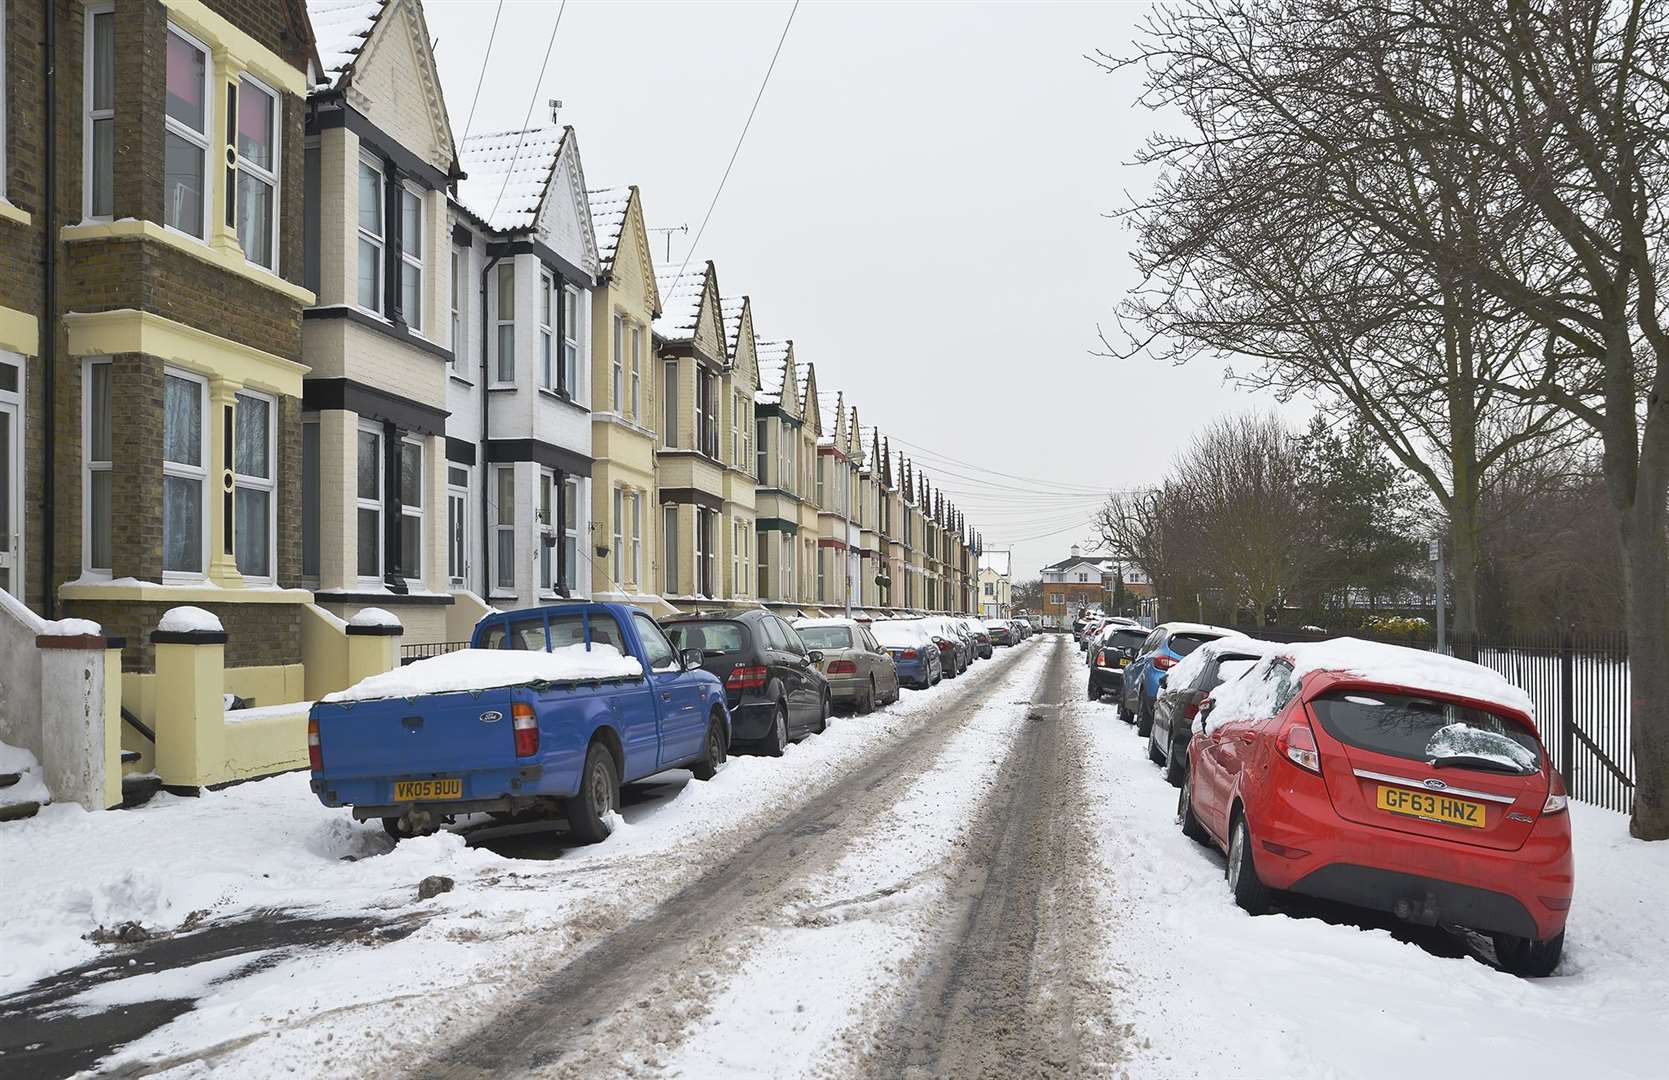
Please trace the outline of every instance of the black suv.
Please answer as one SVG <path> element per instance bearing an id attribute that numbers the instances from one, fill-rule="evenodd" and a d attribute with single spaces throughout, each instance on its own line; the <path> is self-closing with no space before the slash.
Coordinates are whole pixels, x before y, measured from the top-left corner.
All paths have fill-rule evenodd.
<path id="1" fill-rule="evenodd" d="M 1087 649 L 1087 661 L 1089 666 L 1088 693 L 1089 700 L 1097 701 L 1105 694 L 1119 694 L 1123 685 L 1123 671 L 1133 660 L 1149 633 L 1145 628 L 1124 626 L 1115 624 L 1101 630 L 1098 640 Z"/>
<path id="2" fill-rule="evenodd" d="M 737 613 L 685 615 L 662 621 L 662 626 L 677 650 L 701 650 L 704 669 L 724 682 L 735 741 L 754 744 L 773 756 L 780 754 L 788 741 L 825 730 L 830 713 L 830 686 L 814 665 L 822 659 L 821 652 L 808 648 L 792 626 L 768 611 L 755 609 Z"/>

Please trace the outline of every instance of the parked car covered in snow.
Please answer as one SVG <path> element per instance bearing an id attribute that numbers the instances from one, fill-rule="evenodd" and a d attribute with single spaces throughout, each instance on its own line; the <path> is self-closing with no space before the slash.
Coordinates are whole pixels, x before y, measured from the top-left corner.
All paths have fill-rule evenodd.
<path id="1" fill-rule="evenodd" d="M 1185 622 L 1170 622 L 1153 628 L 1134 660 L 1125 670 L 1120 699 L 1120 717 L 1127 723 L 1134 721 L 1137 725 L 1137 734 L 1145 738 L 1150 732 L 1160 676 L 1207 641 L 1234 635 L 1238 632 L 1226 628 Z"/>
<path id="2" fill-rule="evenodd" d="M 693 614 L 674 617 L 663 623 L 669 637 L 678 649 L 701 654 L 701 667 L 722 680 L 737 742 L 749 744 L 774 757 L 781 754 L 789 742 L 825 730 L 832 700 L 829 683 L 817 666 L 824 660 L 821 652 L 807 645 L 792 626 L 771 612 L 754 609 L 715 615 Z"/>
<path id="3" fill-rule="evenodd" d="M 893 659 L 902 684 L 917 689 L 926 689 L 938 683 L 943 676 L 943 652 L 926 626 L 916 620 L 876 620 L 870 627 L 872 633 Z"/>
<path id="4" fill-rule="evenodd" d="M 1535 728 L 1529 696 L 1495 672 L 1462 660 L 1391 645 L 1340 639 L 1282 648 L 1205 701 L 1191 742 L 1178 813 L 1184 833 L 1226 851 L 1228 880 L 1237 904 L 1255 915 L 1267 910 L 1273 891 L 1286 890 L 1390 913 L 1416 924 L 1462 926 L 1492 937 L 1500 966 L 1514 973 L 1542 977 L 1558 967 L 1575 876 L 1566 793 Z"/>
<path id="5" fill-rule="evenodd" d="M 327 696 L 313 706 L 307 725 L 313 791 L 326 807 L 350 806 L 356 820 L 379 819 L 395 838 L 422 834 L 465 813 L 561 812 L 582 843 L 606 838 L 619 805 L 619 785 L 674 767 L 690 767 L 698 779 L 710 778 L 725 759 L 730 742 L 730 720 L 721 682 L 702 669 L 699 654 L 678 652 L 652 618 L 623 604 L 578 604 L 527 609 L 487 616 L 476 626 L 470 648 L 415 662 Z"/>
<path id="6" fill-rule="evenodd" d="M 1120 624 L 1109 624 L 1087 650 L 1089 700 L 1098 701 L 1104 695 L 1122 693 L 1124 673 L 1133 661 L 1148 636 L 1148 632 L 1138 627 L 1131 627 Z"/>
<path id="7" fill-rule="evenodd" d="M 954 619 L 972 639 L 975 649 L 975 655 L 981 659 L 988 659 L 993 656 L 994 646 L 989 630 L 983 620 L 973 616 L 958 616 Z"/>
<path id="8" fill-rule="evenodd" d="M 1173 787 L 1180 786 L 1186 768 L 1187 748 L 1193 721 L 1202 702 L 1220 686 L 1245 674 L 1264 657 L 1281 648 L 1279 644 L 1244 637 L 1232 636 L 1207 642 L 1186 657 L 1161 678 L 1159 695 L 1153 711 L 1154 717 L 1149 733 L 1149 757 L 1154 763 L 1165 767 L 1167 780 Z"/>
<path id="9" fill-rule="evenodd" d="M 1019 642 L 1019 634 L 1017 628 L 1008 620 L 998 619 L 988 619 L 983 623 L 993 646 L 1011 646 Z"/>
<path id="10" fill-rule="evenodd" d="M 828 681 L 834 702 L 850 704 L 861 714 L 867 714 L 879 705 L 895 702 L 900 695 L 899 678 L 895 663 L 865 625 L 850 618 L 797 619 L 794 626 L 807 646 L 823 654 L 817 666 Z"/>

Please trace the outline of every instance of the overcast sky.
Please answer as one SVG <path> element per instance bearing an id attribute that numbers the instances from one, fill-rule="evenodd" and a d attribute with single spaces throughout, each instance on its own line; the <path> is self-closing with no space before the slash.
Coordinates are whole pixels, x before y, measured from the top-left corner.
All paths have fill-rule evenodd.
<path id="1" fill-rule="evenodd" d="M 1123 53 L 1146 3 L 820 3 L 802 2 L 742 150 L 694 256 L 715 261 L 723 294 L 750 295 L 760 335 L 793 338 L 798 359 L 815 363 L 821 390 L 841 389 L 957 503 L 993 549 L 1013 546 L 1015 573 L 1025 578 L 1088 538 L 1098 492 L 1152 482 L 1191 434 L 1215 415 L 1269 405 L 1223 385 L 1221 368 L 1096 359 L 1097 332 L 1132 281 L 1124 230 L 1105 216 L 1144 184 L 1144 173 L 1125 165 L 1155 119 L 1132 105 L 1137 81 L 1106 74 L 1081 57 L 1096 47 Z M 508 130 L 550 121 L 546 99 L 562 99 L 561 122 L 575 126 L 589 186 L 639 185 L 651 227 L 689 225 L 689 234 L 672 236 L 671 266 L 682 262 L 717 188 L 792 3 L 588 3 L 569 0 L 542 81 L 539 66 L 559 7 L 556 0 L 506 0 L 471 131 Z M 455 134 L 460 143 L 487 47 L 495 0 L 425 0 Z M 666 259 L 666 240 L 652 234 L 655 257 Z"/>

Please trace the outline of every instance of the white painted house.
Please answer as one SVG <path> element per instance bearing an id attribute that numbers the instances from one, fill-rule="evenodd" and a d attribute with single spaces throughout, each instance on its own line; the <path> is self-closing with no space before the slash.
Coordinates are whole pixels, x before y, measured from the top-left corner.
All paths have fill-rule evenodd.
<path id="1" fill-rule="evenodd" d="M 462 286 L 454 296 L 454 361 L 448 382 L 449 435 L 449 570 L 456 585 L 477 590 L 497 607 L 528 606 L 565 597 L 587 597 L 592 590 L 592 459 L 591 312 L 600 263 L 576 136 L 572 127 L 473 135 L 459 151 L 463 173 L 453 205 L 452 256 Z"/>

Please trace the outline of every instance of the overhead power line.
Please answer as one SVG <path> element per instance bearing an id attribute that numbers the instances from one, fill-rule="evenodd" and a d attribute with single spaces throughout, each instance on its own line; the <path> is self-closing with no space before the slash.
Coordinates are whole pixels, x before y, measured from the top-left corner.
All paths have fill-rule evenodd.
<path id="1" fill-rule="evenodd" d="M 496 35 L 496 30 L 503 7 L 503 0 L 499 0 L 483 57 L 477 83 L 464 130 L 464 141 L 468 138 L 473 122 L 491 52 Z"/>
<path id="2" fill-rule="evenodd" d="M 518 134 L 517 144 L 499 192 L 487 217 L 490 222 L 496 213 L 507 187 L 523 144 L 532 113 L 539 96 L 539 92 L 566 6 L 567 0 L 562 0 L 532 92 L 528 108 Z"/>

